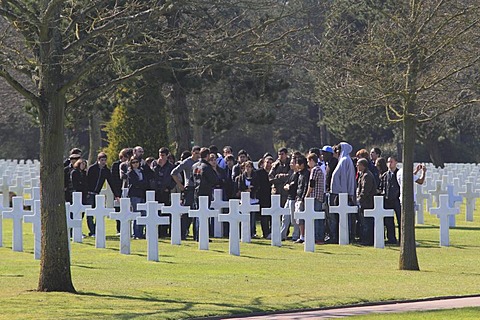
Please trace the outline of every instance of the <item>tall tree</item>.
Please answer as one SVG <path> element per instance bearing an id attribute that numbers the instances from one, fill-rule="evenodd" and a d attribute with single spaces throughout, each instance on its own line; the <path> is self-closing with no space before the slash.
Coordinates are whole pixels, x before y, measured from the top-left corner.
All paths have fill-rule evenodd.
<path id="1" fill-rule="evenodd" d="M 389 121 L 401 123 L 403 130 L 403 170 L 402 231 L 399 267 L 403 270 L 419 270 L 415 239 L 415 222 L 413 192 L 413 162 L 416 131 L 419 124 L 430 121 L 456 108 L 468 108 L 479 103 L 479 95 L 475 88 L 477 84 L 470 75 L 479 69 L 480 5 L 479 1 L 427 0 L 369 1 L 363 2 L 331 1 L 330 15 L 326 22 L 325 37 L 322 42 L 316 72 L 320 90 L 324 96 L 335 97 L 342 105 L 361 109 L 375 107 L 383 108 Z M 348 112 L 346 108 L 338 112 Z"/>
<path id="2" fill-rule="evenodd" d="M 29 1 L 1 1 L 0 15 L 7 20 L 8 26 L 1 39 L 3 43 L 0 49 L 0 75 L 37 109 L 40 126 L 40 135 L 42 238 L 42 254 L 38 291 L 75 291 L 71 277 L 66 224 L 65 206 L 63 200 L 63 168 L 62 163 L 64 122 L 65 108 L 80 101 L 92 92 L 100 91 L 140 72 L 149 66 L 143 66 L 129 74 L 122 74 L 93 88 L 79 86 L 85 78 L 100 70 L 100 66 L 108 63 L 133 40 L 139 32 L 141 26 L 147 23 L 147 18 L 160 17 L 168 11 L 172 1 L 164 1 L 163 5 L 157 6 L 151 2 L 133 1 L 114 2 L 101 0 L 91 1 L 68 1 L 42 0 L 35 2 Z M 26 83 L 16 76 L 18 72 L 33 80 L 33 85 Z M 23 37 L 24 43 L 17 40 L 19 34 Z"/>

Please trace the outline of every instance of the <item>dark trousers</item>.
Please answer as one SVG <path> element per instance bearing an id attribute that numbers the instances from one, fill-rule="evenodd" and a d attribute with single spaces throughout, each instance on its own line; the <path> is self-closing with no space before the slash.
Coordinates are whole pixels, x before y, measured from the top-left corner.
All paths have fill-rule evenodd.
<path id="1" fill-rule="evenodd" d="M 156 190 L 155 197 L 157 202 L 162 203 L 167 206 L 171 206 L 171 193 L 169 192 L 164 191 Z M 170 236 L 171 228 L 171 215 L 167 214 L 162 214 L 165 216 L 169 216 L 170 218 L 170 224 L 168 225 L 159 225 L 158 228 L 158 234 L 159 238 L 163 238 L 168 237 Z"/>
<path id="2" fill-rule="evenodd" d="M 396 212 L 395 213 L 398 223 L 399 231 L 399 235 L 398 239 L 400 240 L 400 236 L 401 232 L 400 230 L 401 222 L 400 217 L 401 219 L 401 211 L 400 200 L 398 199 L 384 199 L 384 208 L 387 209 L 392 209 Z M 395 229 L 394 218 L 392 217 L 385 217 L 384 220 L 387 233 L 387 242 L 390 243 L 395 243 L 397 242 L 397 238 L 395 236 Z"/>
<path id="3" fill-rule="evenodd" d="M 181 218 L 181 236 L 184 241 L 189 234 L 189 230 L 193 220 L 192 218 L 188 217 L 188 214 L 183 214 Z M 194 188 L 190 187 L 186 188 L 183 194 L 184 198 L 184 205 L 189 207 L 193 209 L 194 201 Z M 196 234 L 195 227 L 194 229 L 194 235 Z"/>
<path id="4" fill-rule="evenodd" d="M 94 217 L 92 216 L 87 216 L 86 218 L 87 224 L 89 231 L 89 236 L 95 235 L 95 226 Z M 96 204 L 95 203 L 95 194 L 88 194 L 87 197 L 87 205 L 89 205 L 92 207 L 90 208 L 95 208 Z"/>
<path id="5" fill-rule="evenodd" d="M 361 243 L 365 245 L 373 245 L 374 241 L 374 218 L 372 217 L 365 217 L 364 214 L 364 209 L 360 207 L 359 214 L 360 225 L 361 235 Z"/>

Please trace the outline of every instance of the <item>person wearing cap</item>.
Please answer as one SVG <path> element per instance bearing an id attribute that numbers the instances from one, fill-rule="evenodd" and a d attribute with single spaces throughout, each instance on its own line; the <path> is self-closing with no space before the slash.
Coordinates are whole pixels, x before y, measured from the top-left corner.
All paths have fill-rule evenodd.
<path id="1" fill-rule="evenodd" d="M 81 155 L 77 153 L 74 153 L 69 156 L 69 161 L 68 165 L 64 167 L 64 189 L 65 201 L 68 202 L 72 203 L 72 196 L 73 188 L 71 178 L 71 174 L 74 169 L 73 166 L 81 157 Z"/>
<path id="2" fill-rule="evenodd" d="M 75 154 L 80 156 L 81 158 L 82 154 L 82 150 L 78 148 L 72 148 L 69 153 L 69 157 L 67 157 L 64 161 L 64 167 L 67 167 L 70 163 L 70 156 Z M 79 159 L 78 157 L 77 160 Z"/>
<path id="3" fill-rule="evenodd" d="M 325 231 L 328 236 L 328 240 L 326 240 L 326 243 L 338 243 L 338 235 L 337 231 L 338 227 L 338 222 L 337 213 L 329 213 L 329 205 L 334 205 L 330 202 L 331 197 L 329 196 L 332 174 L 336 167 L 338 163 L 338 159 L 334 151 L 333 147 L 329 145 L 325 145 L 321 150 L 321 152 L 325 166 L 325 178 L 326 182 L 325 187 L 326 196 L 325 203 L 325 213 L 326 217 L 325 226 L 326 226 Z"/>
<path id="4" fill-rule="evenodd" d="M 272 184 L 272 194 L 279 194 L 281 197 L 281 206 L 284 207 L 288 197 L 288 191 L 283 188 L 289 177 L 290 165 L 290 160 L 288 156 L 288 148 L 283 147 L 278 150 L 278 159 L 272 164 L 272 168 L 269 174 L 269 179 Z"/>

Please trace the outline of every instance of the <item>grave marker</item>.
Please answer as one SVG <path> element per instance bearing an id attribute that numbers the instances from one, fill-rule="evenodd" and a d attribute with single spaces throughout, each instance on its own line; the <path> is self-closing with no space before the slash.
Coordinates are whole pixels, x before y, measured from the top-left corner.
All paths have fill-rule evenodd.
<path id="1" fill-rule="evenodd" d="M 473 187 L 473 183 L 471 182 L 467 182 L 466 187 L 466 191 L 464 192 L 460 192 L 459 195 L 463 196 L 466 200 L 466 221 L 473 221 L 473 215 L 475 207 L 475 203 L 476 199 L 480 197 L 480 192 L 475 192 Z"/>
<path id="2" fill-rule="evenodd" d="M 32 223 L 34 238 L 34 259 L 39 260 L 41 257 L 41 211 L 40 200 L 35 200 L 33 203 L 33 215 L 26 215 L 24 218 L 25 223 Z"/>
<path id="3" fill-rule="evenodd" d="M 130 254 L 130 240 L 131 236 L 130 232 L 131 228 L 131 221 L 135 220 L 138 217 L 140 217 L 140 213 L 136 212 L 132 212 L 131 209 L 130 198 L 120 198 L 120 212 L 111 211 L 109 215 L 110 219 L 112 219 L 120 221 L 120 254 Z M 157 238 L 158 241 L 158 235 Z"/>
<path id="4" fill-rule="evenodd" d="M 95 240 L 96 248 L 106 248 L 105 222 L 105 217 L 109 216 L 113 209 L 105 207 L 105 195 L 96 195 L 95 198 L 96 207 L 94 208 L 86 209 L 86 215 L 95 217 Z"/>
<path id="5" fill-rule="evenodd" d="M 82 213 L 86 212 L 86 209 L 91 209 L 91 205 L 84 205 L 82 202 L 82 193 L 80 192 L 73 192 L 72 195 L 72 203 L 70 206 L 70 212 L 72 213 L 73 219 L 79 220 L 81 221 L 83 220 Z M 82 228 L 82 223 L 79 224 L 81 225 L 74 226 L 73 229 L 73 241 L 77 243 L 82 243 L 83 239 Z"/>
<path id="6" fill-rule="evenodd" d="M 229 223 L 229 254 L 239 256 L 240 254 L 240 244 L 239 240 L 240 234 L 240 223 L 245 220 L 249 221 L 249 215 L 240 214 L 239 203 L 239 199 L 230 199 L 229 202 L 229 214 L 219 214 L 219 221 Z"/>
<path id="7" fill-rule="evenodd" d="M 163 209 L 163 205 L 155 201 L 148 201 L 145 203 L 136 205 L 138 209 L 146 211 L 146 217 L 136 217 L 137 225 L 145 225 L 146 227 L 147 249 L 148 247 L 147 256 L 147 260 L 152 261 L 159 261 L 158 234 L 158 225 L 168 225 L 170 222 L 170 218 L 166 216 L 159 216 L 158 211 Z"/>
<path id="8" fill-rule="evenodd" d="M 181 197 L 180 193 L 171 193 L 171 206 L 163 206 L 162 211 L 164 213 L 169 213 L 171 216 L 171 245 L 181 245 L 181 218 L 182 214 L 188 214 L 190 207 L 181 205 Z"/>
<path id="9" fill-rule="evenodd" d="M 23 250 L 23 217 L 26 215 L 32 215 L 33 213 L 32 211 L 28 211 L 24 210 L 23 201 L 23 197 L 15 196 L 13 199 L 13 204 L 12 208 L 3 211 L 3 218 L 12 219 L 13 221 L 13 236 L 12 247 L 13 251 L 22 252 Z"/>
<path id="10" fill-rule="evenodd" d="M 290 215 L 290 208 L 283 208 L 281 205 L 281 195 L 271 195 L 271 208 L 262 208 L 261 215 L 271 215 L 271 245 L 273 246 L 282 247 L 281 236 L 281 223 L 282 215 Z"/>
<path id="11" fill-rule="evenodd" d="M 199 226 L 199 235 L 198 233 L 199 241 L 199 250 L 209 250 L 209 218 L 219 216 L 219 210 L 213 210 L 209 209 L 209 196 L 199 196 L 199 208 L 194 210 L 195 209 L 189 209 L 189 216 L 191 217 L 198 218 Z"/>
<path id="12" fill-rule="evenodd" d="M 354 213 L 358 212 L 358 206 L 350 206 L 348 203 L 348 193 L 339 193 L 339 206 L 330 206 L 329 210 L 333 213 L 338 213 L 339 217 L 339 245 L 349 245 L 349 240 L 348 215 Z"/>
<path id="13" fill-rule="evenodd" d="M 449 246 L 449 216 L 452 215 L 459 214 L 459 209 L 450 207 L 449 204 L 448 195 L 443 195 L 443 193 L 440 197 L 440 202 L 438 208 L 430 208 L 430 213 L 436 215 L 440 220 L 440 246 Z"/>
<path id="14" fill-rule="evenodd" d="M 304 252 L 315 252 L 315 238 L 314 225 L 314 221 L 318 219 L 325 219 L 325 211 L 315 211 L 314 208 L 315 198 L 305 198 L 305 203 L 303 211 L 295 212 L 294 215 L 297 220 L 303 219 L 305 222 L 305 233 Z"/>
<path id="15" fill-rule="evenodd" d="M 239 209 L 242 215 L 248 215 L 249 219 L 245 219 L 241 221 L 241 229 L 242 227 L 241 236 L 241 241 L 244 243 L 251 243 L 251 231 L 250 218 L 251 212 L 256 212 L 260 210 L 260 208 L 258 204 L 251 205 L 250 200 L 250 192 L 241 192 L 240 206 Z"/>
<path id="16" fill-rule="evenodd" d="M 394 217 L 394 209 L 384 209 L 383 204 L 384 200 L 382 196 L 374 196 L 374 209 L 364 209 L 364 217 L 374 217 L 374 247 L 383 249 L 385 246 L 385 242 L 384 238 L 385 234 L 384 227 L 384 217 Z"/>

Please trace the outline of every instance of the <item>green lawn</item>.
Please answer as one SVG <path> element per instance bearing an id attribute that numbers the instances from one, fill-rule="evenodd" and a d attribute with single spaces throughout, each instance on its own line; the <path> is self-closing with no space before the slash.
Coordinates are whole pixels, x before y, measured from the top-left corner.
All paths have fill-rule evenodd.
<path id="1" fill-rule="evenodd" d="M 321 307 L 375 301 L 396 300 L 480 293 L 479 249 L 480 245 L 480 213 L 477 209 L 474 222 L 464 222 L 464 214 L 458 217 L 456 229 L 450 231 L 451 248 L 439 248 L 438 220 L 426 216 L 426 225 L 417 227 L 417 238 L 421 245 L 418 249 L 421 272 L 398 271 L 399 247 L 391 247 L 381 250 L 368 247 L 328 245 L 316 246 L 316 253 L 304 253 L 302 245 L 285 242 L 282 248 L 272 247 L 266 240 L 255 240 L 250 244 L 241 244 L 241 257 L 228 256 L 228 240 L 216 239 L 210 244 L 210 251 L 198 251 L 196 242 L 188 241 L 180 246 L 171 246 L 167 240 L 160 241 L 161 262 L 147 262 L 146 257 L 146 240 L 132 240 L 132 255 L 120 255 L 118 237 L 108 236 L 107 249 L 95 249 L 93 238 L 85 239 L 85 244 L 72 244 L 72 269 L 74 284 L 80 294 L 46 293 L 34 293 L 38 280 L 39 262 L 33 259 L 33 238 L 30 225 L 25 224 L 25 253 L 14 253 L 11 249 L 11 220 L 4 220 L 4 247 L 0 249 L 0 319 L 45 319 L 58 318 L 81 319 L 89 317 L 107 319 L 129 319 L 133 318 L 172 319 L 264 311 Z M 107 220 L 109 236 L 114 234 L 114 221 Z"/>
<path id="2" fill-rule="evenodd" d="M 434 311 L 412 312 L 389 314 L 370 314 L 362 316 L 358 316 L 350 317 L 347 319 L 356 320 L 370 319 L 375 320 L 433 320 L 444 319 L 467 320 L 478 320 L 480 317 L 480 308 L 459 308 L 461 309 L 438 310 Z"/>

